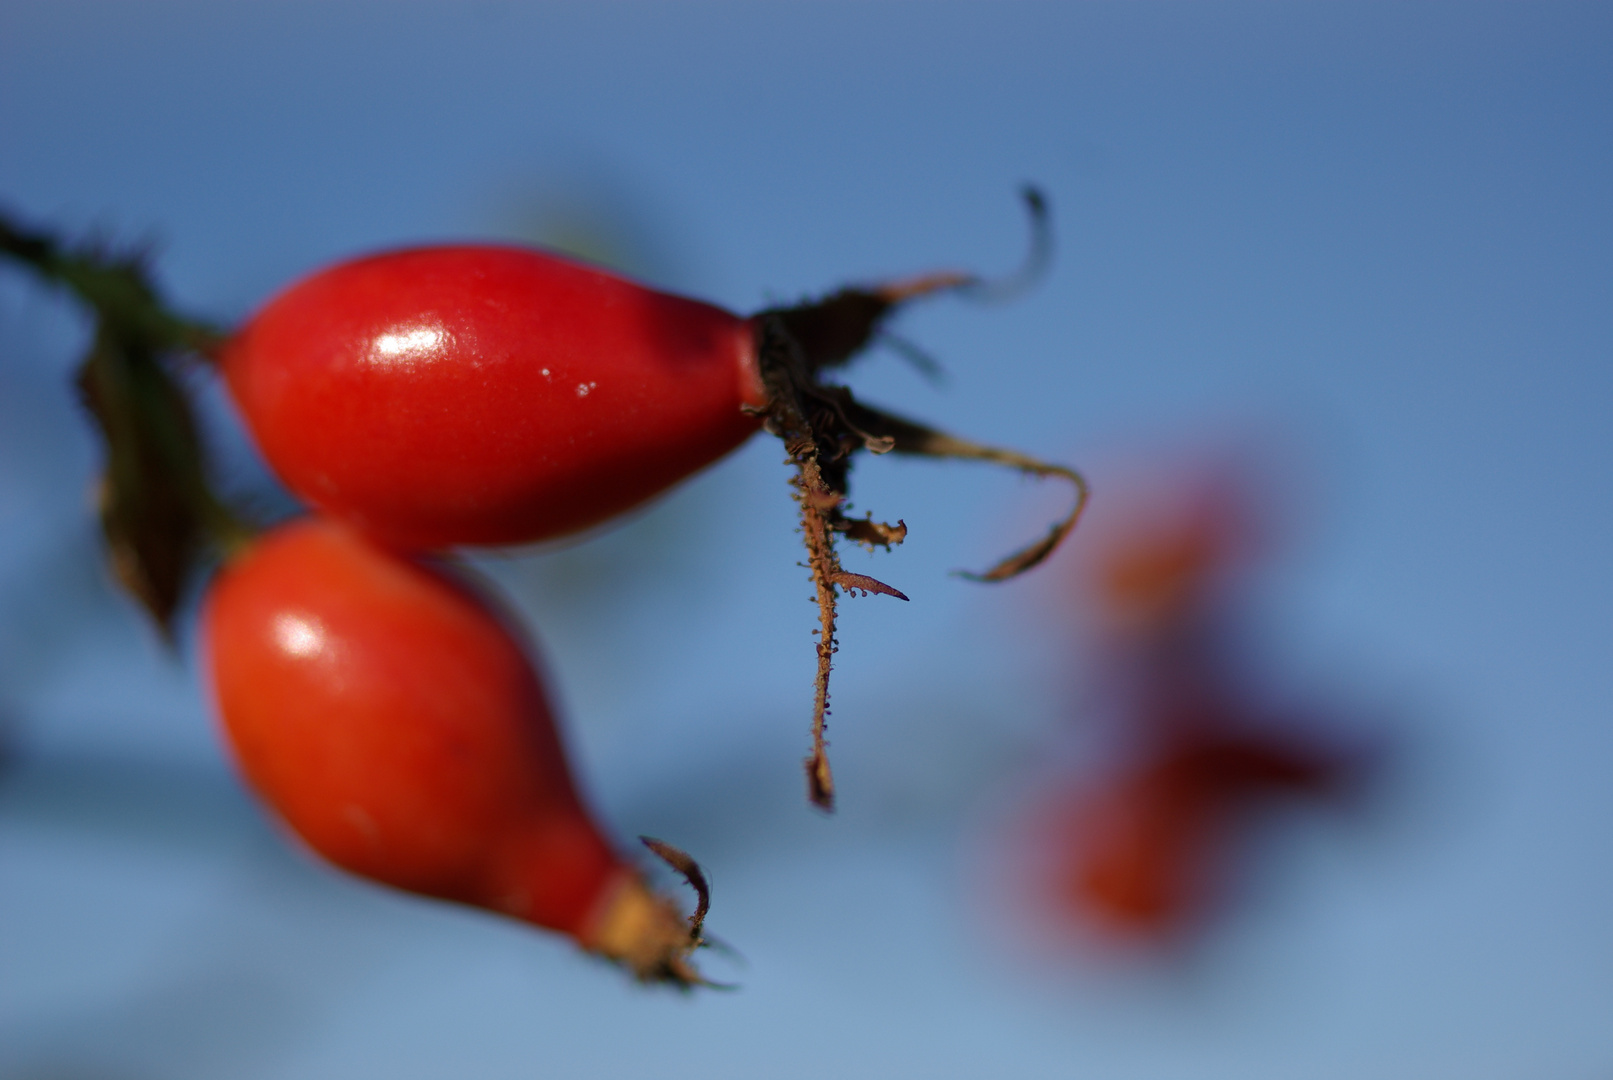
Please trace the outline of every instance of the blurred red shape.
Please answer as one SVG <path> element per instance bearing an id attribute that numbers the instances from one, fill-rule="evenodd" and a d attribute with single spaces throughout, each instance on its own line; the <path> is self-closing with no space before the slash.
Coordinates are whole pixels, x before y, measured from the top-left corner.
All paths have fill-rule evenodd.
<path id="1" fill-rule="evenodd" d="M 1113 737 L 1123 751 L 1108 772 L 1045 800 L 1035 829 L 1047 900 L 1062 917 L 1076 916 L 1109 936 L 1164 942 L 1198 925 L 1239 863 L 1238 852 L 1249 829 L 1284 803 L 1332 801 L 1353 791 L 1368 769 L 1367 747 L 1338 740 L 1305 717 L 1279 713 L 1263 701 L 1242 675 L 1250 659 L 1235 611 L 1246 572 L 1262 547 L 1251 487 L 1229 472 L 1184 487 L 1178 483 L 1129 518 L 1111 522 L 1084 581 L 1099 683 L 1110 706 Z"/>
<path id="2" fill-rule="evenodd" d="M 1241 815 L 1257 810 L 1274 795 L 1329 795 L 1344 787 L 1354 769 L 1346 756 L 1301 741 L 1267 734 L 1241 735 L 1206 733 L 1183 736 L 1155 748 L 1142 760 L 1060 811 L 1067 854 L 1055 881 L 1061 899 L 1115 927 L 1147 935 L 1167 935 L 1191 921 L 1211 899 Z"/>

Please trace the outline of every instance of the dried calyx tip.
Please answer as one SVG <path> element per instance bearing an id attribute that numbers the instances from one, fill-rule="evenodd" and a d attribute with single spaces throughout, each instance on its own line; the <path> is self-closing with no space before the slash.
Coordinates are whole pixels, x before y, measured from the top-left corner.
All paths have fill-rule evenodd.
<path id="1" fill-rule="evenodd" d="M 986 302 L 998 302 L 1016 297 L 1041 282 L 1051 265 L 1053 243 L 1047 199 L 1038 188 L 1027 184 L 1020 192 L 1029 216 L 1030 242 L 1022 264 L 1010 273 L 993 278 L 962 271 L 932 272 L 872 285 L 847 287 L 814 301 L 766 310 L 758 315 L 776 318 L 799 346 L 808 373 L 844 365 L 878 337 L 888 337 L 882 326 L 895 310 L 917 299 L 951 293 Z M 933 360 L 900 339 L 889 340 L 932 377 L 938 369 Z"/>
<path id="2" fill-rule="evenodd" d="M 938 293 L 953 292 L 978 301 L 998 302 L 1014 298 L 1041 282 L 1051 265 L 1053 241 L 1048 203 L 1041 189 L 1027 183 L 1019 191 L 1029 217 L 1030 243 L 1021 265 L 1010 273 L 994 278 L 964 272 L 935 272 L 886 283 L 866 291 L 893 306 Z"/>
<path id="3" fill-rule="evenodd" d="M 641 835 L 640 840 L 646 847 L 679 873 L 697 894 L 697 909 L 689 918 L 689 936 L 693 946 L 698 947 L 702 942 L 701 933 L 710 905 L 710 892 L 708 883 L 698 863 L 687 853 L 664 841 Z"/>
<path id="4" fill-rule="evenodd" d="M 606 903 L 586 943 L 586 947 L 629 968 L 640 981 L 669 983 L 683 989 L 700 986 L 722 989 L 732 988 L 706 979 L 688 960 L 692 951 L 707 945 L 702 930 L 709 903 L 709 887 L 699 865 L 681 849 L 656 839 L 641 836 L 642 843 L 681 874 L 697 894 L 696 911 L 685 921 L 672 901 L 653 891 L 639 873 L 625 873 Z"/>
<path id="5" fill-rule="evenodd" d="M 825 742 L 829 679 L 836 646 L 837 590 L 851 595 L 876 593 L 906 600 L 904 593 L 870 576 L 849 572 L 839 562 L 835 543 L 842 537 L 867 546 L 888 548 L 905 540 L 907 527 L 845 516 L 852 458 L 858 450 L 988 462 L 1038 476 L 1063 478 L 1075 488 L 1074 507 L 1041 538 L 972 578 L 985 581 L 1005 581 L 1043 562 L 1069 534 L 1084 511 L 1089 496 L 1085 479 L 1072 469 L 1009 450 L 974 443 L 858 402 L 847 388 L 822 381 L 824 371 L 844 365 L 883 332 L 883 323 L 898 307 L 917 298 L 951 292 L 992 301 L 1017 294 L 1041 279 L 1051 261 L 1052 242 L 1047 203 L 1040 190 L 1027 185 L 1021 192 L 1030 219 L 1031 241 L 1024 263 L 1011 274 L 995 279 L 954 272 L 930 273 L 883 284 L 842 289 L 815 302 L 763 311 L 755 317 L 758 359 L 769 402 L 758 411 L 768 432 L 782 439 L 796 473 L 792 483 L 820 613 L 811 736 L 813 749 L 805 764 L 809 802 L 823 810 L 833 810 L 834 795 Z"/>

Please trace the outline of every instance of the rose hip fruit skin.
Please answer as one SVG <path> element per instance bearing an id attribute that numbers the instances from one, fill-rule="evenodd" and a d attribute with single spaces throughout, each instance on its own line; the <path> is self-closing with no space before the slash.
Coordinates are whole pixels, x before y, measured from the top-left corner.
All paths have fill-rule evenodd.
<path id="1" fill-rule="evenodd" d="M 309 847 L 342 869 L 401 889 L 494 910 L 560 932 L 631 967 L 642 977 L 675 978 L 690 934 L 671 905 L 649 893 L 636 871 L 619 858 L 595 826 L 575 790 L 542 686 L 520 642 L 476 594 L 438 568 L 387 551 L 342 524 L 309 518 L 274 530 L 223 568 L 210 590 L 203 615 L 206 660 L 223 728 L 247 781 Z"/>
<path id="2" fill-rule="evenodd" d="M 506 246 L 470 245 L 405 250 L 340 263 L 303 279 L 274 298 L 231 339 L 220 357 L 227 384 L 259 447 L 282 480 L 303 500 L 394 545 L 414 550 L 538 541 L 586 529 L 637 505 L 732 450 L 760 426 L 744 409 L 765 404 L 752 323 L 717 307 L 659 292 L 547 252 Z"/>

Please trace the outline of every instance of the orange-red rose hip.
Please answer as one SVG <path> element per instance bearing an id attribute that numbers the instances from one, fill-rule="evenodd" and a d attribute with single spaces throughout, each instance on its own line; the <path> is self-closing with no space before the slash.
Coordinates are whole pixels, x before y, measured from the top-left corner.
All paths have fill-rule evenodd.
<path id="1" fill-rule="evenodd" d="M 483 907 L 571 935 L 585 947 L 625 963 L 643 978 L 695 979 L 684 959 L 694 936 L 670 904 L 650 894 L 639 875 L 603 838 L 575 791 L 542 685 L 515 635 L 466 586 L 435 567 L 392 554 L 340 524 L 308 519 L 274 530 L 225 567 L 210 590 L 205 611 L 205 648 L 220 718 L 245 777 L 300 837 L 326 859 L 356 874 L 409 891 Z"/>
<path id="2" fill-rule="evenodd" d="M 505 246 L 467 245 L 401 251 L 343 262 L 307 277 L 275 297 L 232 338 L 220 357 L 229 388 L 263 453 L 282 480 L 302 499 L 393 544 L 415 550 L 537 541 L 585 529 L 635 506 L 735 448 L 760 426 L 744 409 L 765 404 L 752 323 L 717 307 L 660 292 L 546 252 Z"/>

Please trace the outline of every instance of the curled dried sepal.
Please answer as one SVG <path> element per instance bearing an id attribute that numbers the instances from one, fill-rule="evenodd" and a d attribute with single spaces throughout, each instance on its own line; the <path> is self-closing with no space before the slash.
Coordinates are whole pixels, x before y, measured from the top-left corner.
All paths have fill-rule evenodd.
<path id="1" fill-rule="evenodd" d="M 1037 284 L 1045 275 L 1051 264 L 1053 247 L 1049 208 L 1044 194 L 1035 185 L 1025 184 L 1019 191 L 1029 218 L 1031 242 L 1025 258 L 1019 268 L 1006 276 L 990 278 L 968 273 L 943 271 L 885 283 L 868 291 L 890 304 L 895 305 L 944 292 L 955 292 L 984 302 L 999 302 L 1017 297 Z"/>
<path id="2" fill-rule="evenodd" d="M 626 875 L 619 882 L 584 943 L 589 950 L 626 966 L 640 981 L 671 984 L 682 989 L 703 986 L 720 989 L 732 988 L 704 978 L 689 960 L 691 952 L 708 944 L 702 932 L 710 904 L 709 886 L 695 859 L 672 845 L 649 837 L 640 837 L 644 845 L 684 877 L 698 897 L 695 911 L 686 921 L 671 900 L 654 892 L 637 873 Z"/>
<path id="3" fill-rule="evenodd" d="M 1021 266 L 1011 273 L 995 279 L 960 271 L 940 271 L 872 285 L 847 287 L 817 301 L 761 312 L 758 318 L 774 317 L 799 345 L 809 372 L 845 364 L 877 338 L 883 338 L 933 378 L 937 368 L 932 359 L 903 340 L 888 336 L 882 325 L 896 309 L 917 299 L 951 293 L 987 302 L 998 302 L 1018 295 L 1035 285 L 1046 273 L 1052 258 L 1052 234 L 1048 203 L 1039 189 L 1029 184 L 1020 189 L 1030 224 L 1030 245 Z"/>
<path id="4" fill-rule="evenodd" d="M 1034 567 L 1047 558 L 1076 526 L 1089 501 L 1090 489 L 1085 477 L 1074 469 L 1034 458 L 1016 451 L 987 446 L 944 433 L 917 422 L 857 403 L 847 394 L 841 404 L 841 409 L 858 430 L 877 438 L 888 439 L 893 453 L 940 458 L 981 461 L 1006 466 L 1039 477 L 1055 477 L 1070 481 L 1075 491 L 1075 501 L 1069 513 L 1051 526 L 1046 536 L 1003 559 L 982 573 L 959 571 L 959 575 L 972 580 L 990 582 L 1007 580 Z"/>
<path id="5" fill-rule="evenodd" d="M 695 892 L 697 897 L 696 911 L 689 917 L 689 937 L 695 947 L 703 943 L 701 934 L 705 918 L 710 909 L 710 889 L 703 872 L 696 861 L 684 851 L 664 841 L 641 835 L 640 840 L 644 845 L 681 875 Z"/>
<path id="6" fill-rule="evenodd" d="M 1045 276 L 1051 265 L 1053 253 L 1053 235 L 1050 219 L 1050 210 L 1044 194 L 1035 185 L 1027 184 L 1021 187 L 1020 194 L 1029 216 L 1031 243 L 1025 259 L 1015 272 L 998 278 L 974 278 L 957 286 L 957 291 L 971 299 L 994 303 L 1013 299 L 1037 285 Z"/>

